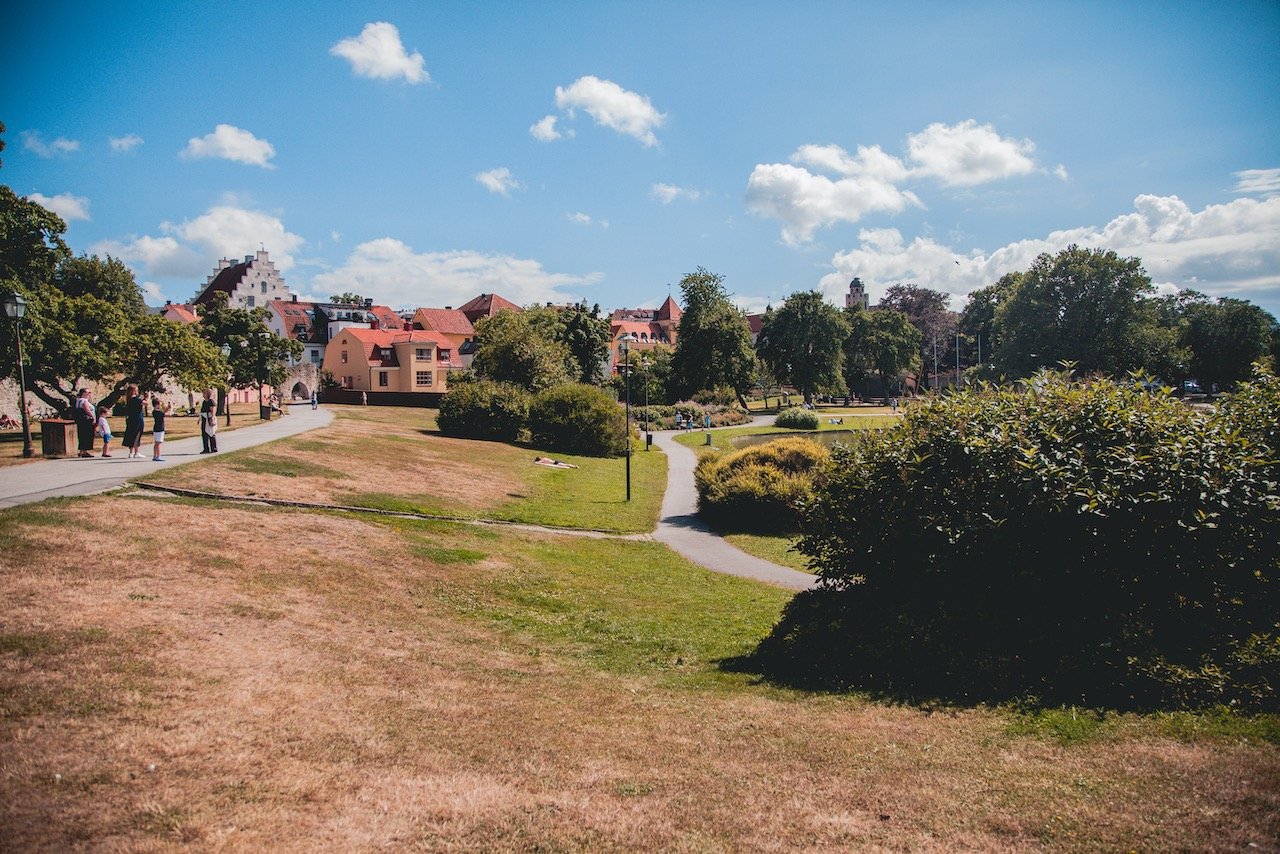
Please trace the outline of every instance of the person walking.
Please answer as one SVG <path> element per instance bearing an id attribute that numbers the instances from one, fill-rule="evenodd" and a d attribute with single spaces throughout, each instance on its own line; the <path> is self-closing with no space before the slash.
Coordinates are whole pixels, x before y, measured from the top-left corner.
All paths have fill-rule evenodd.
<path id="1" fill-rule="evenodd" d="M 103 440 L 103 446 L 101 456 L 104 458 L 112 457 L 109 451 L 110 442 L 113 437 L 108 419 L 108 409 L 104 406 L 98 407 L 97 434 L 101 436 Z"/>
<path id="2" fill-rule="evenodd" d="M 203 391 L 203 400 L 200 406 L 200 419 L 202 446 L 202 454 L 218 452 L 216 438 L 217 422 L 212 388 Z"/>
<path id="3" fill-rule="evenodd" d="M 165 421 L 167 413 L 167 407 L 163 405 L 159 397 L 153 396 L 151 400 L 153 420 L 153 456 L 152 461 L 165 461 L 161 454 L 161 450 L 165 434 Z"/>
<path id="4" fill-rule="evenodd" d="M 140 446 L 145 427 L 145 416 L 143 403 L 137 384 L 131 384 L 127 387 L 126 398 L 125 427 L 122 443 L 129 450 L 127 457 L 131 459 L 140 458 Z"/>
<path id="5" fill-rule="evenodd" d="M 96 420 L 96 412 L 94 406 L 89 399 L 90 391 L 86 388 L 81 388 L 74 405 L 74 413 L 77 430 L 79 458 L 93 457 L 92 451 L 94 446 L 94 435 Z"/>
<path id="6" fill-rule="evenodd" d="M 311 391 L 310 401 L 312 410 L 315 411 L 318 407 L 318 394 L 316 390 Z"/>

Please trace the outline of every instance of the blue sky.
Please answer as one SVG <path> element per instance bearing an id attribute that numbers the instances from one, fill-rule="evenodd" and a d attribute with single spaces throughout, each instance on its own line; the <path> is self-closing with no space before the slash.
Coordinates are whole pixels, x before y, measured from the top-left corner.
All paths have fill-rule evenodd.
<path id="1" fill-rule="evenodd" d="M 1280 3 L 1196 3 L 250 3 L 0 4 L 6 70 L 0 78 L 0 119 L 8 125 L 0 181 L 64 214 L 75 251 L 113 254 L 129 263 L 154 304 L 191 298 L 219 259 L 269 249 L 294 291 L 315 298 L 350 289 L 396 307 L 457 305 L 478 293 L 495 291 L 520 303 L 584 298 L 608 308 L 657 305 L 697 265 L 722 274 L 741 306 L 753 309 L 816 286 L 838 301 L 852 275 L 861 276 L 874 299 L 895 282 L 914 282 L 962 296 L 1073 242 L 1140 256 L 1156 283 L 1251 299 L 1280 316 Z"/>

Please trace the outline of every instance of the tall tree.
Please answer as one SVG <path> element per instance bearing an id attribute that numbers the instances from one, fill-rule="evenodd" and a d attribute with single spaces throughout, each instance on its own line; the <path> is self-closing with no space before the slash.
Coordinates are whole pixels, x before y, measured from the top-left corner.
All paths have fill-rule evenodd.
<path id="1" fill-rule="evenodd" d="M 1252 363 L 1268 354 L 1276 321 L 1272 315 L 1253 303 L 1233 298 L 1220 298 L 1214 303 L 1203 302 L 1190 304 L 1185 311 L 1186 322 L 1183 332 L 1183 341 L 1191 351 L 1190 368 L 1193 375 L 1204 385 L 1214 384 L 1225 389 L 1250 378 Z"/>
<path id="2" fill-rule="evenodd" d="M 217 350 L 225 343 L 230 351 L 227 362 L 220 367 L 219 380 L 210 384 L 222 388 L 261 388 L 265 385 L 278 386 L 287 376 L 286 360 L 300 358 L 303 348 L 300 341 L 279 336 L 272 332 L 268 325 L 270 310 L 264 307 L 250 308 L 230 307 L 225 294 L 216 294 L 214 302 L 201 308 L 199 334 Z M 225 412 L 225 396 L 220 395 L 219 410 Z"/>
<path id="3" fill-rule="evenodd" d="M 930 365 L 934 374 L 938 372 L 940 364 L 944 367 L 953 363 L 958 316 L 948 308 L 949 294 L 913 284 L 897 284 L 889 287 L 877 307 L 902 312 L 921 333 L 920 355 L 922 365 Z"/>
<path id="4" fill-rule="evenodd" d="M 998 342 L 994 335 L 995 329 L 994 325 L 996 310 L 1015 288 L 1020 278 L 1020 273 L 1009 273 L 1004 275 L 992 285 L 978 289 L 970 293 L 966 304 L 958 319 L 958 328 L 968 345 L 968 350 L 963 356 L 967 364 L 977 365 L 986 362 L 991 362 Z"/>
<path id="5" fill-rule="evenodd" d="M 560 327 L 559 339 L 567 348 L 576 370 L 576 380 L 582 383 L 599 384 L 604 380 L 605 365 L 609 354 L 610 328 L 609 320 L 600 316 L 600 307 L 597 303 L 588 309 L 584 302 L 567 307 L 560 312 Z"/>
<path id="6" fill-rule="evenodd" d="M 774 376 L 796 387 L 809 403 L 820 388 L 843 386 L 842 368 L 843 346 L 850 333 L 850 327 L 839 309 L 827 302 L 820 292 L 814 290 L 795 293 L 788 297 L 781 308 L 766 315 L 756 346 L 757 353 Z"/>
<path id="7" fill-rule="evenodd" d="M 472 367 L 475 372 L 492 380 L 513 383 L 535 392 L 570 381 L 572 376 L 568 366 L 571 360 L 568 348 L 554 337 L 554 326 L 549 326 L 533 311 L 504 311 L 480 320 L 476 327 L 477 351 Z"/>
<path id="8" fill-rule="evenodd" d="M 851 330 L 845 344 L 844 378 L 850 387 L 859 384 L 873 371 L 879 376 L 885 397 L 893 393 L 894 385 L 903 374 L 921 367 L 920 352 L 921 333 L 904 313 L 879 307 L 870 310 L 849 312 L 848 317 Z"/>
<path id="9" fill-rule="evenodd" d="M 996 353 L 998 369 L 1012 377 L 1027 376 L 1039 368 L 1065 361 L 1073 362 L 1081 373 L 1102 372 L 1117 376 L 1143 366 L 1144 356 L 1140 351 L 1137 333 L 1143 322 L 1137 301 L 1154 289 L 1138 258 L 1122 258 L 1112 250 L 1086 249 L 1073 245 L 1055 255 L 1041 254 L 995 311 L 995 334 L 1000 342 Z"/>
<path id="10" fill-rule="evenodd" d="M 694 272 L 687 275 L 680 282 L 684 305 L 672 365 L 672 389 L 679 398 L 687 398 L 698 391 L 725 386 L 732 387 L 742 400 L 752 384 L 755 362 L 755 354 L 751 344 L 750 330 L 745 315 L 731 303 L 721 277 L 699 266 Z"/>

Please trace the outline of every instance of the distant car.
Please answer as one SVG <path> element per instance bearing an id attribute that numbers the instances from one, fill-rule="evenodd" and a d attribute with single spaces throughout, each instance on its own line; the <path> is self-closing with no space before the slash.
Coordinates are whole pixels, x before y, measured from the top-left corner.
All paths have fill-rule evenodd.
<path id="1" fill-rule="evenodd" d="M 1198 380 L 1192 379 L 1188 379 L 1181 382 L 1176 388 L 1174 394 L 1179 397 L 1200 396 L 1207 396 L 1208 392 L 1199 384 Z"/>

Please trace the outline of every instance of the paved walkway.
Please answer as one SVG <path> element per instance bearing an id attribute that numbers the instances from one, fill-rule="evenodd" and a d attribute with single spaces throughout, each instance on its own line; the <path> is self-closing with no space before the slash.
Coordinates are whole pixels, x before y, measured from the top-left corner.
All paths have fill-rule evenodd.
<path id="1" fill-rule="evenodd" d="M 0 468 L 0 507 L 9 507 L 55 497 L 90 495 L 121 486 L 128 480 L 162 469 L 203 459 L 200 452 L 202 446 L 200 436 L 163 442 L 162 450 L 165 462 L 151 462 L 152 449 L 149 439 L 145 437 L 141 449 L 143 459 L 129 459 L 126 451 L 120 448 L 117 434 L 111 458 L 83 458 L 73 457 L 43 460 Z M 304 405 L 294 405 L 287 416 L 230 431 L 220 431 L 217 438 L 220 452 L 238 450 L 328 425 L 334 415 L 323 407 L 315 411 Z M 99 439 L 96 444 L 100 454 L 101 443 Z"/>
<path id="2" fill-rule="evenodd" d="M 816 585 L 817 577 L 749 555 L 714 533 L 697 515 L 697 495 L 693 474 L 697 459 L 696 451 L 676 442 L 676 432 L 655 432 L 654 443 L 668 455 L 668 480 L 659 523 L 653 537 L 690 560 L 714 571 L 764 581 L 795 590 L 810 589 Z M 752 424 L 771 424 L 773 416 L 756 416 Z"/>

